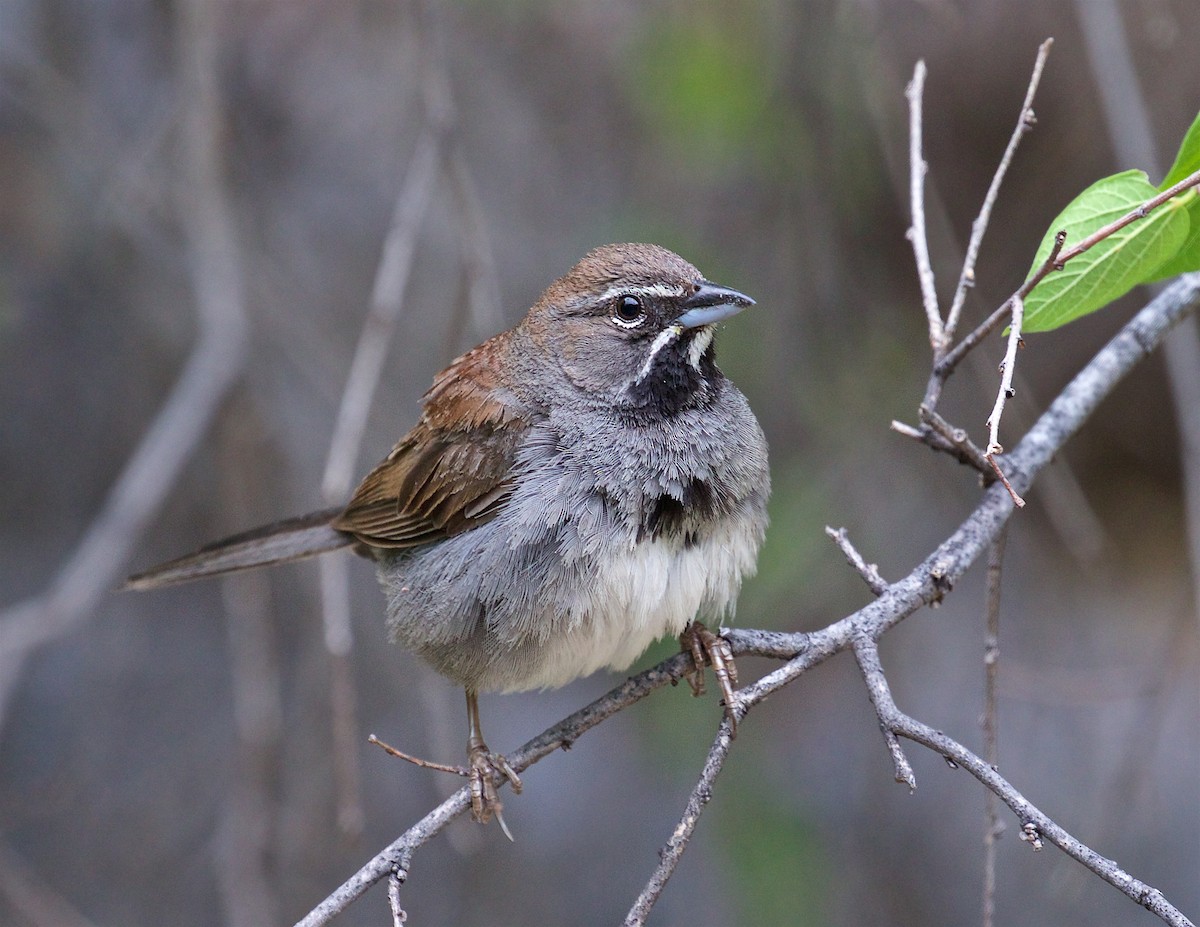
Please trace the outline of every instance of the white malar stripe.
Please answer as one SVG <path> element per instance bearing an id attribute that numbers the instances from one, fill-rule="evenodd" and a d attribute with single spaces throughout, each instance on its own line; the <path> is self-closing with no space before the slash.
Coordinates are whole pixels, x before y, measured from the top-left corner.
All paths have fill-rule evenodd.
<path id="1" fill-rule="evenodd" d="M 624 285 L 611 287 L 598 296 L 598 301 L 603 302 L 620 295 L 627 295 L 653 297 L 668 299 L 684 297 L 687 291 L 683 286 L 659 283 L 650 285 L 634 286 Z"/>
<path id="2" fill-rule="evenodd" d="M 673 324 L 662 331 L 650 345 L 649 355 L 635 379 L 634 384 L 640 384 L 649 374 L 658 353 L 665 347 L 677 339 L 683 330 L 681 326 Z"/>
<path id="3" fill-rule="evenodd" d="M 701 359 L 711 344 L 714 336 L 712 325 L 704 325 L 693 337 L 688 352 L 688 361 L 692 368 L 698 371 Z"/>

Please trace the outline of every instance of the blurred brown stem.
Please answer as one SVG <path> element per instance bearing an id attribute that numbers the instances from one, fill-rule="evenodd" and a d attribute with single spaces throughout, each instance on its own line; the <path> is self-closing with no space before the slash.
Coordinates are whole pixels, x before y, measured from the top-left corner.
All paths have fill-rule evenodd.
<path id="1" fill-rule="evenodd" d="M 985 604 L 984 689 L 984 708 L 982 719 L 985 762 L 994 769 L 998 767 L 998 727 L 996 697 L 999 665 L 999 639 L 1001 588 L 1004 553 L 1008 530 L 1007 523 L 998 533 L 988 552 Z M 984 871 L 982 898 L 982 927 L 992 927 L 994 922 L 996 875 L 996 843 L 1003 830 L 999 817 L 997 795 L 989 789 L 985 794 Z"/>

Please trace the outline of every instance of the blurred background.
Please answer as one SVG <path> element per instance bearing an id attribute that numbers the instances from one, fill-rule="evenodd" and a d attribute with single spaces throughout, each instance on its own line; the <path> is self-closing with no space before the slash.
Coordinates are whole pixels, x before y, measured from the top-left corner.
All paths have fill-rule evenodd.
<path id="1" fill-rule="evenodd" d="M 399 197 L 393 260 L 411 243 L 411 269 L 353 475 L 362 475 L 417 418 L 422 390 L 452 356 L 519 318 L 543 288 L 595 244 L 656 240 L 759 301 L 719 336 L 721 366 L 749 397 L 772 444 L 772 530 L 737 617 L 742 626 L 813 630 L 864 604 L 869 593 L 822 531 L 840 525 L 888 579 L 903 576 L 971 510 L 979 491 L 972 473 L 888 430 L 892 418 L 914 423 L 930 357 L 909 243 L 905 82 L 924 57 L 930 241 L 945 301 L 972 221 L 1016 118 L 1039 42 L 1056 39 L 1027 135 L 1000 196 L 965 313 L 970 327 L 1020 285 L 1049 221 L 1086 184 L 1122 168 L 1146 167 L 1157 184 L 1200 103 L 1200 20 L 1194 0 L 1124 0 L 1106 30 L 1131 57 L 1103 53 L 1084 25 L 1091 0 L 1042 4 L 984 0 L 814 0 L 741 4 L 623 0 L 409 3 L 338 0 L 0 0 L 0 906 L 3 925 L 291 924 L 458 784 L 396 761 L 366 743 L 369 732 L 416 754 L 458 763 L 464 742 L 461 693 L 387 642 L 371 567 L 349 557 L 349 626 L 324 623 L 314 564 L 150 594 L 113 594 L 121 576 L 238 529 L 324 506 L 321 487 L 334 423 Z M 1200 911 L 1200 716 L 1196 607 L 1189 571 L 1176 429 L 1161 356 L 1136 368 L 1037 486 L 1011 528 L 1006 571 L 999 700 L 1001 772 L 1059 823 L 1194 916 Z M 919 791 L 898 786 L 854 662 L 843 654 L 750 715 L 691 848 L 650 921 L 657 924 L 963 924 L 979 918 L 984 827 L 982 787 L 929 752 L 911 746 Z M 418 855 L 402 897 L 413 924 L 612 924 L 625 915 L 677 820 L 720 716 L 715 697 L 694 701 L 683 688 L 658 693 L 527 772 L 525 793 L 506 802 L 516 842 L 462 820 Z M 936 610 L 916 614 L 881 642 L 899 706 L 979 750 L 983 671 L 982 565 Z M 1034 854 L 1005 813 L 996 896 L 1000 923 L 1149 924 L 1154 918 L 1051 847 Z M 1030 337 L 1002 438 L 1013 444 L 1048 401 L 1145 298 L 1139 295 L 1058 332 Z M 483 699 L 489 743 L 511 749 L 620 681 L 604 674 L 549 693 Z M 997 337 L 951 381 L 941 411 L 983 444 L 1002 345 Z M 230 386 L 168 411 L 151 436 L 160 455 L 113 490 L 205 332 L 193 373 Z M 1111 144 L 1146 117 L 1161 165 L 1124 163 Z M 1146 110 L 1105 118 L 1096 73 L 1144 96 Z M 378 887 L 338 923 L 386 923 L 386 897 Z M 637 664 L 646 667 L 671 652 L 667 641 Z M 743 660 L 744 679 L 770 667 Z"/>

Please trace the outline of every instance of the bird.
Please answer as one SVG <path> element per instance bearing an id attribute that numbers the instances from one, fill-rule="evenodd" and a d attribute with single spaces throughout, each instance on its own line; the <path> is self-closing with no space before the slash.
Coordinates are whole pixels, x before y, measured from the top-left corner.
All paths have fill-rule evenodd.
<path id="1" fill-rule="evenodd" d="M 715 326 L 755 303 L 748 295 L 705 279 L 692 264 L 658 244 L 623 243 L 596 247 L 546 289 L 518 324 L 461 355 L 432 380 L 417 423 L 365 477 L 346 504 L 244 532 L 130 577 L 125 588 L 145 590 L 350 548 L 373 561 L 385 596 L 389 636 L 465 690 L 468 713 L 468 764 L 473 818 L 485 824 L 495 816 L 507 834 L 497 788 L 505 779 L 519 792 L 522 782 L 501 754 L 491 753 L 481 733 L 478 694 L 554 688 L 604 668 L 623 671 L 657 639 L 675 634 L 694 659 L 693 691 L 702 692 L 704 662 L 712 663 L 731 723 L 736 674 L 728 643 L 704 624 L 732 617 L 742 581 L 753 574 L 767 528 L 770 485 L 767 440 L 746 399 L 715 363 Z"/>

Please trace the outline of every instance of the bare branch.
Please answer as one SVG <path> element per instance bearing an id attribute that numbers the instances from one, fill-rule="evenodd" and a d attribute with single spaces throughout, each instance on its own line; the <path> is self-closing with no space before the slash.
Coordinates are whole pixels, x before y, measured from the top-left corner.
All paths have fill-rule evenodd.
<path id="1" fill-rule="evenodd" d="M 407 915 L 400 903 L 400 889 L 402 885 L 402 880 L 399 870 L 393 870 L 388 879 L 388 897 L 392 918 L 393 927 L 400 927 L 407 922 Z"/>
<path id="2" fill-rule="evenodd" d="M 945 325 L 944 344 L 948 345 L 952 341 L 959 322 L 967 291 L 974 283 L 977 257 L 1000 187 L 1021 140 L 1032 128 L 1036 121 L 1032 107 L 1053 39 L 1048 37 L 1039 47 L 1038 52 L 1017 123 L 995 172 L 979 213 L 973 224 L 960 276 L 947 317 Z"/>
<path id="3" fill-rule="evenodd" d="M 893 761 L 895 781 L 907 785 L 911 793 L 916 790 L 915 774 L 895 733 L 887 723 L 885 713 L 887 705 L 894 704 L 886 677 L 884 673 L 875 641 L 865 634 L 858 634 L 854 640 L 853 651 L 865 681 L 870 699 L 878 717 L 885 742 Z"/>
<path id="4" fill-rule="evenodd" d="M 658 689 L 681 680 L 694 667 L 690 655 L 678 653 L 654 667 L 640 673 L 542 733 L 517 750 L 506 754 L 511 766 L 518 774 L 557 750 L 568 748 L 581 736 L 613 715 Z M 365 865 L 352 877 L 298 923 L 297 927 L 317 927 L 330 921 L 377 882 L 393 874 L 401 881 L 405 881 L 414 852 L 437 835 L 452 821 L 470 809 L 470 788 L 464 786 L 449 797 Z M 794 647 L 804 635 L 767 635 L 760 640 L 768 648 L 778 648 L 786 637 Z M 504 785 L 504 780 L 497 779 L 497 785 Z"/>
<path id="5" fill-rule="evenodd" d="M 968 433 L 965 429 L 953 426 L 929 406 L 923 404 L 919 410 L 920 419 L 927 429 L 943 439 L 947 450 L 958 458 L 960 462 L 977 470 L 981 473 L 990 476 L 991 466 L 984 453 L 971 440 Z M 921 432 L 922 436 L 928 436 L 928 432 Z"/>
<path id="6" fill-rule="evenodd" d="M 440 143 L 438 133 L 426 128 L 419 138 L 396 200 L 392 219 L 376 274 L 369 307 L 350 368 L 330 443 L 330 450 L 322 483 L 322 496 L 328 504 L 342 503 L 351 487 L 371 405 L 402 310 L 418 234 L 427 210 L 438 164 Z"/>
<path id="7" fill-rule="evenodd" d="M 1059 257 L 1067 234 L 1063 231 L 1059 231 L 1049 254 L 1037 271 L 1027 279 L 1025 283 L 982 323 L 971 332 L 934 367 L 934 376 L 944 382 L 967 354 L 1011 317 L 1015 300 L 1024 300 L 1033 289 L 1051 270 L 1062 267 L 1066 258 Z"/>
<path id="8" fill-rule="evenodd" d="M 998 768 L 998 734 L 996 697 L 999 660 L 999 635 L 1001 587 L 1004 553 L 1008 529 L 1006 525 L 999 533 L 988 554 L 985 606 L 986 631 L 984 653 L 985 678 L 983 723 L 984 755 L 989 767 Z M 994 922 L 996 875 L 996 843 L 1004 829 L 999 819 L 995 793 L 987 791 L 985 795 L 984 872 L 982 899 L 982 927 L 992 927 Z"/>
<path id="9" fill-rule="evenodd" d="M 1001 363 L 1001 381 L 993 409 L 986 422 L 989 427 L 989 442 L 985 456 L 995 471 L 998 477 L 1012 495 L 1014 503 L 1019 507 L 1023 507 L 1026 502 L 1014 491 L 995 458 L 1004 452 L 999 440 L 999 425 L 1007 399 L 1014 395 L 1012 383 L 1016 365 L 1017 349 L 1023 345 L 1021 332 L 1024 315 L 1024 299 L 1015 296 L 1011 301 L 1012 311 L 1010 330 L 1005 357 Z"/>
<path id="10" fill-rule="evenodd" d="M 851 566 L 855 569 L 875 595 L 882 595 L 887 589 L 887 584 L 880 574 L 875 564 L 867 564 L 849 539 L 845 527 L 836 530 L 826 525 L 825 532 L 837 545 L 846 557 Z"/>
<path id="11" fill-rule="evenodd" d="M 659 862 L 646 885 L 632 906 L 623 923 L 624 927 L 642 927 L 677 866 L 693 835 L 700 816 L 711 799 L 715 780 L 722 768 L 732 746 L 734 729 L 728 717 L 722 719 L 717 735 L 708 753 L 701 774 L 688 799 L 684 813 L 667 842 L 659 852 Z"/>
<path id="12" fill-rule="evenodd" d="M 1022 838 L 1036 849 L 1040 848 L 1042 840 L 1048 840 L 1078 862 L 1172 927 L 1194 927 L 1191 921 L 1164 897 L 1161 891 L 1135 878 L 1120 868 L 1116 862 L 1100 855 L 1072 835 L 1037 808 L 985 761 L 948 736 L 902 713 L 897 709 L 891 720 L 891 726 L 896 734 L 919 743 L 940 754 L 971 774 L 1008 806 L 1022 823 Z"/>
<path id="13" fill-rule="evenodd" d="M 937 299 L 935 279 L 930 261 L 925 217 L 924 182 L 928 167 L 923 156 L 922 130 L 923 92 L 927 67 L 922 59 L 915 64 L 913 78 L 904 91 L 909 103 L 910 171 L 910 206 L 912 222 L 907 234 L 914 252 L 923 303 L 926 312 L 930 343 L 937 357 L 944 349 L 945 333 Z"/>

